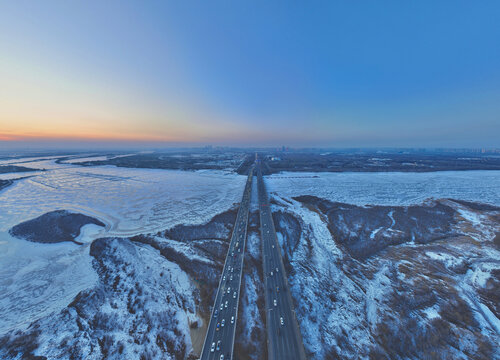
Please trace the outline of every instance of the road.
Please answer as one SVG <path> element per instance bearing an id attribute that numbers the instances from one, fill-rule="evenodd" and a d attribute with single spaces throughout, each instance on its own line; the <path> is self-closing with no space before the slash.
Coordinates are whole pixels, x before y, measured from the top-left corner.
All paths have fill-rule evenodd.
<path id="1" fill-rule="evenodd" d="M 266 320 L 268 341 L 268 359 L 273 360 L 285 359 L 289 360 L 296 359 L 305 360 L 306 358 L 302 340 L 295 315 L 294 308 L 288 285 L 287 278 L 275 229 L 259 161 L 257 159 L 257 182 L 261 230 L 265 297 Z"/>
<path id="2" fill-rule="evenodd" d="M 233 358 L 233 352 L 238 310 L 245 246 L 247 234 L 248 217 L 253 176 L 254 166 L 250 170 L 237 216 L 230 243 L 213 308 L 200 359 L 204 360 L 213 359 L 219 360 L 223 358 L 225 360 Z"/>

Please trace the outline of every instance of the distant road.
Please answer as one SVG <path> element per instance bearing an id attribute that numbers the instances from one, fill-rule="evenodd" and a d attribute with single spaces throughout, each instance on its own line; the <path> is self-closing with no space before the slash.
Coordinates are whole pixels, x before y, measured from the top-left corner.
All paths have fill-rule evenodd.
<path id="1" fill-rule="evenodd" d="M 266 320 L 268 340 L 268 360 L 280 360 L 284 359 L 291 360 L 296 359 L 305 360 L 306 358 L 302 340 L 296 318 L 292 300 L 288 286 L 287 279 L 276 234 L 265 186 L 263 179 L 259 160 L 257 160 L 257 180 L 261 230 L 265 297 Z"/>
<path id="2" fill-rule="evenodd" d="M 204 360 L 213 359 L 233 359 L 233 352 L 238 310 L 245 246 L 247 234 L 248 217 L 253 176 L 254 167 L 252 166 L 249 173 L 242 199 L 238 212 L 225 262 L 213 308 L 200 359 Z"/>

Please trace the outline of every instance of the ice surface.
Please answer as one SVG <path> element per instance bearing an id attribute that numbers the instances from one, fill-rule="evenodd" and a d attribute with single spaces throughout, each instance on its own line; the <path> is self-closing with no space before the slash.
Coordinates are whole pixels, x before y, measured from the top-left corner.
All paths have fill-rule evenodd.
<path id="1" fill-rule="evenodd" d="M 7 233 L 1 232 L 0 238 L 0 335 L 13 328 L 23 329 L 33 321 L 47 315 L 68 305 L 77 293 L 91 286 L 97 281 L 97 276 L 93 270 L 88 246 L 81 246 L 71 243 L 41 244 L 13 238 Z"/>
<path id="2" fill-rule="evenodd" d="M 6 231 L 14 225 L 54 210 L 65 209 L 85 214 L 97 218 L 107 225 L 106 236 L 129 236 L 141 233 L 153 232 L 179 224 L 202 223 L 207 221 L 216 214 L 226 210 L 239 200 L 245 181 L 245 177 L 233 173 L 210 170 L 191 172 L 173 170 L 131 169 L 110 166 L 90 167 L 77 167 L 63 164 L 31 178 L 20 180 L 0 193 L 0 232 Z"/>
<path id="3" fill-rule="evenodd" d="M 286 172 L 265 177 L 269 192 L 275 192 L 287 198 L 303 195 L 312 195 L 329 200 L 359 205 L 406 205 L 419 204 L 429 198 L 449 198 L 487 203 L 500 206 L 500 171 L 450 171 L 446 172 L 414 173 L 389 172 L 385 173 L 299 173 L 301 174 Z"/>

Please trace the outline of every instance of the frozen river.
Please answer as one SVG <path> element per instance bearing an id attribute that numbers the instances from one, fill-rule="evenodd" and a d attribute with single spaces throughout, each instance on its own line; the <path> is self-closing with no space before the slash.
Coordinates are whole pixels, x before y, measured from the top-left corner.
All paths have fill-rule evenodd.
<path id="1" fill-rule="evenodd" d="M 283 197 L 289 197 L 304 195 L 312 195 L 334 201 L 362 205 L 372 204 L 383 205 L 402 205 L 419 204 L 428 199 L 449 198 L 474 201 L 500 206 L 500 171 L 448 171 L 444 172 L 414 173 L 389 172 L 383 173 L 284 173 L 268 176 L 266 180 L 269 191 L 274 192 Z"/>

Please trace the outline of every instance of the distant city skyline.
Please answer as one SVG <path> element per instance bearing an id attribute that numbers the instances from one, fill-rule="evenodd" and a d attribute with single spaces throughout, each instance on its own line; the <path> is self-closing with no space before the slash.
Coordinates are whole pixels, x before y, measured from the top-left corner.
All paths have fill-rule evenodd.
<path id="1" fill-rule="evenodd" d="M 255 2 L 250 4 L 221 2 L 109 2 L 18 1 L 1 3 L 0 11 L 0 149 L 25 147 L 138 148 L 215 145 L 234 146 L 349 147 L 419 147 L 500 148 L 500 27 L 500 3 L 494 1 L 388 2 L 326 2 L 311 4 Z"/>

